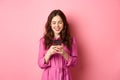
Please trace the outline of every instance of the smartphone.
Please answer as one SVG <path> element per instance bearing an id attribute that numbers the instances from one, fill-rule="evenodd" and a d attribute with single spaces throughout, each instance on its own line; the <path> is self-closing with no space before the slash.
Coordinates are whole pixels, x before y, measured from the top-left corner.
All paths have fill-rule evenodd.
<path id="1" fill-rule="evenodd" d="M 53 40 L 53 45 L 61 45 L 62 44 L 62 40 Z"/>

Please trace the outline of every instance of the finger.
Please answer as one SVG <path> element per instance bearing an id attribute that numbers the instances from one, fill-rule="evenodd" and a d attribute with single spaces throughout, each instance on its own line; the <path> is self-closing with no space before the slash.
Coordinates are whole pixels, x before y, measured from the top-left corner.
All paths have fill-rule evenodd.
<path id="1" fill-rule="evenodd" d="M 53 49 L 56 51 L 57 51 L 61 50 L 58 48 Z"/>
<path id="2" fill-rule="evenodd" d="M 55 48 L 62 49 L 62 46 L 58 46 Z"/>
<path id="3" fill-rule="evenodd" d="M 58 47 L 54 46 L 53 45 L 52 49 L 56 49 Z"/>

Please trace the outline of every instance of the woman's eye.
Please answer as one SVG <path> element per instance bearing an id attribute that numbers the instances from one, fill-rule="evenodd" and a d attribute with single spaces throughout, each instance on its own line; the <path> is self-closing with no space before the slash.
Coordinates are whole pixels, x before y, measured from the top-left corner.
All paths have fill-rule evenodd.
<path id="1" fill-rule="evenodd" d="M 54 21 L 52 24 L 56 24 Z"/>
<path id="2" fill-rule="evenodd" d="M 59 22 L 59 24 L 62 24 L 64 22 Z"/>

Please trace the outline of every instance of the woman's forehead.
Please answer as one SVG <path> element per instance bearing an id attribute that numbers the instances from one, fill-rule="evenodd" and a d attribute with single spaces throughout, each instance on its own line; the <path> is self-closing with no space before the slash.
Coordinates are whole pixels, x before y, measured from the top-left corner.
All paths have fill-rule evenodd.
<path id="1" fill-rule="evenodd" d="M 62 21 L 62 19 L 58 14 L 56 17 L 55 15 L 52 19 L 52 21 Z"/>

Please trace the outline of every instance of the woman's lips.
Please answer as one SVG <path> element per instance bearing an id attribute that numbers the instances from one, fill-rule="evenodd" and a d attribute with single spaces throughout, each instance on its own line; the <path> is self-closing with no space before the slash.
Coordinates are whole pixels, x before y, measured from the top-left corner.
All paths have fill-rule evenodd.
<path id="1" fill-rule="evenodd" d="M 56 31 L 59 31 L 61 29 L 59 28 L 55 28 Z"/>

